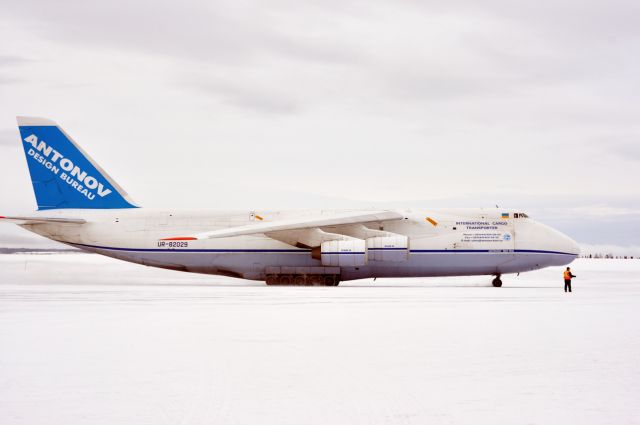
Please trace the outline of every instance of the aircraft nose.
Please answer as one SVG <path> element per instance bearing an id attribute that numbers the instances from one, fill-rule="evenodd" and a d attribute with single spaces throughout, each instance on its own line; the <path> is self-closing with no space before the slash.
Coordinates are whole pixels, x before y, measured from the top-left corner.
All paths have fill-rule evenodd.
<path id="1" fill-rule="evenodd" d="M 546 234 L 547 235 L 545 243 L 548 248 L 546 248 L 552 255 L 548 259 L 550 265 L 565 265 L 570 263 L 580 255 L 580 247 L 577 242 L 565 234 L 552 228 L 545 226 L 547 231 Z"/>
<path id="2" fill-rule="evenodd" d="M 568 236 L 558 231 L 556 231 L 557 234 L 555 238 L 556 239 L 554 243 L 557 247 L 557 251 L 570 254 L 577 256 L 581 253 L 581 249 L 578 243 L 574 240 Z"/>
<path id="3" fill-rule="evenodd" d="M 565 234 L 551 227 L 538 222 L 535 226 L 535 230 L 533 229 L 536 234 L 534 238 L 539 243 L 544 246 L 544 250 L 553 252 L 578 256 L 580 252 L 580 247 L 578 243 Z"/>
<path id="4" fill-rule="evenodd" d="M 564 265 L 573 261 L 580 253 L 580 247 L 573 239 L 559 231 L 541 223 L 530 220 L 520 223 L 516 226 L 516 248 L 529 253 L 537 253 L 536 260 L 536 265 L 555 266 Z"/>

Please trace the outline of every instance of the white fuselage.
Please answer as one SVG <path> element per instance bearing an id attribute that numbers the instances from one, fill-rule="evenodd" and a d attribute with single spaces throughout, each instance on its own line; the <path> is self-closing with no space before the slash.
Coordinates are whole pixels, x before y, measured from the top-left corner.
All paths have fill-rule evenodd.
<path id="1" fill-rule="evenodd" d="M 320 260 L 312 256 L 311 249 L 292 245 L 262 234 L 189 241 L 162 241 L 166 237 L 248 225 L 261 217 L 265 222 L 310 216 L 330 216 L 340 211 L 304 211 L 260 212 L 258 216 L 249 211 L 180 210 L 139 209 L 72 210 L 68 209 L 40 212 L 48 217 L 74 217 L 86 220 L 84 224 L 51 223 L 23 224 L 27 229 L 44 236 L 85 250 L 120 259 L 145 265 L 192 272 L 233 276 L 247 279 L 264 280 L 267 268 L 276 266 L 315 267 L 322 265 Z M 341 281 L 373 277 L 404 277 L 478 275 L 495 275 L 520 272 L 570 263 L 580 253 L 577 244 L 567 236 L 530 218 L 514 218 L 515 212 L 509 211 L 509 218 L 502 218 L 503 209 L 431 209 L 427 210 L 397 210 L 405 219 L 366 223 L 368 228 L 409 236 L 409 249 L 405 261 L 380 261 L 371 256 L 365 265 L 340 268 Z M 331 227 L 322 227 L 323 231 L 331 232 Z"/>

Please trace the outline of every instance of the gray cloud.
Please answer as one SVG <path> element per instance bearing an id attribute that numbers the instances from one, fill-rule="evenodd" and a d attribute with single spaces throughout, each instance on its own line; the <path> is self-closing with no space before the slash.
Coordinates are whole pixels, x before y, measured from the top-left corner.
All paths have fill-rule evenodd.
<path id="1" fill-rule="evenodd" d="M 281 17 L 277 6 L 269 9 L 229 2 L 191 1 L 187 7 L 168 1 L 146 2 L 116 1 L 89 5 L 80 0 L 67 2 L 64 8 L 36 0 L 6 5 L 5 11 L 26 21 L 37 22 L 37 29 L 43 36 L 74 44 L 113 47 L 228 65 L 259 61 L 266 56 L 274 54 L 306 61 L 319 62 L 338 62 L 351 61 L 358 55 L 356 51 L 338 41 L 327 44 L 325 40 L 329 33 L 316 37 L 306 33 L 303 26 L 293 34 L 285 32 L 290 26 L 280 24 Z"/>
<path id="2" fill-rule="evenodd" d="M 640 133 L 636 134 L 630 133 L 621 134 L 617 131 L 591 138 L 582 148 L 587 149 L 594 153 L 603 157 L 614 157 L 616 160 L 623 159 L 627 161 L 635 161 L 640 160 Z"/>
<path id="3" fill-rule="evenodd" d="M 26 57 L 15 55 L 0 55 L 0 67 L 6 67 L 11 66 L 20 65 L 31 62 L 32 61 L 26 58 Z"/>
<path id="4" fill-rule="evenodd" d="M 301 109 L 301 105 L 298 100 L 291 97 L 285 92 L 279 92 L 277 88 L 271 89 L 261 86 L 250 86 L 245 83 L 239 83 L 233 80 L 218 80 L 211 78 L 193 77 L 179 82 L 179 85 L 206 95 L 225 104 L 261 113 L 278 114 L 289 114 L 297 112 Z"/>
<path id="5" fill-rule="evenodd" d="M 0 76 L 0 85 L 9 85 L 21 83 L 25 81 L 25 79 L 21 77 L 19 73 L 16 69 L 20 66 L 32 62 L 23 56 L 7 54 L 9 55 L 4 55 L 0 53 L 0 68 L 3 72 Z"/>
<path id="6" fill-rule="evenodd" d="M 636 160 L 636 161 L 640 160 L 640 137 L 636 137 L 634 141 L 625 141 L 617 143 L 613 143 L 610 148 L 616 153 L 626 159 Z"/>
<path id="7" fill-rule="evenodd" d="M 577 4 L 571 0 L 549 3 L 522 4 L 501 0 L 479 3 L 463 0 L 444 3 L 406 1 L 391 5 L 380 1 L 312 2 L 304 8 L 292 1 L 278 1 L 265 8 L 251 3 L 190 1 L 187 5 L 164 1 L 150 3 L 117 1 L 88 5 L 80 0 L 68 1 L 65 8 L 35 0 L 7 4 L 4 12 L 20 18 L 47 38 L 77 45 L 100 46 L 157 55 L 166 55 L 187 61 L 183 67 L 190 69 L 203 62 L 222 67 L 242 86 L 243 76 L 234 72 L 232 68 L 271 68 L 274 60 L 323 63 L 331 67 L 348 66 L 373 78 L 374 91 L 407 100 L 440 100 L 450 98 L 523 96 L 525 90 L 594 78 L 629 67 L 635 68 L 635 76 L 640 65 L 634 56 L 619 50 L 640 33 L 633 17 L 639 10 L 634 2 L 617 0 L 612 3 L 590 2 Z M 271 96 L 256 96 L 257 100 L 244 102 L 247 96 L 228 94 L 228 103 L 249 106 L 276 103 Z M 240 92 L 242 87 L 228 91 Z M 252 88 L 261 91 L 255 83 Z"/>
<path id="8" fill-rule="evenodd" d="M 19 134 L 17 128 L 15 129 L 0 129 L 0 147 L 7 146 L 15 146 L 19 144 Z"/>
<path id="9" fill-rule="evenodd" d="M 12 85 L 20 83 L 23 83 L 25 80 L 16 76 L 12 76 L 0 75 L 0 85 Z"/>

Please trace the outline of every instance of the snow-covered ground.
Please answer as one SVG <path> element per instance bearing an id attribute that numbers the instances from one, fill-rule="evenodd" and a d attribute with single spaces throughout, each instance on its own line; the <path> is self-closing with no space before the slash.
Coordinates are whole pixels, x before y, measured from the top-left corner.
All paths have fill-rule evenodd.
<path id="1" fill-rule="evenodd" d="M 487 277 L 363 281 L 343 284 L 336 288 L 297 288 L 267 287 L 258 283 L 147 268 L 93 255 L 63 254 L 59 255 L 0 255 L 0 424 L 296 424 L 639 424 L 640 412 L 640 260 L 578 260 L 571 266 L 577 277 L 572 295 L 563 293 L 560 268 L 503 278 L 505 287 L 492 288 Z"/>

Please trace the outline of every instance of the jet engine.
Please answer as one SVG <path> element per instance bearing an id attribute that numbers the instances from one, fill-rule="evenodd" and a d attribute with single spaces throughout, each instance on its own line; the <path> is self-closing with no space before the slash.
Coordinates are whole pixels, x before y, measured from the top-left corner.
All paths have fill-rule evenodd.
<path id="1" fill-rule="evenodd" d="M 369 260 L 376 261 L 402 262 L 408 260 L 409 246 L 409 241 L 408 236 L 400 235 L 375 237 L 366 239 Z"/>
<path id="2" fill-rule="evenodd" d="M 334 240 L 321 243 L 321 261 L 324 266 L 338 266 L 353 267 L 362 266 L 367 263 L 367 256 L 366 241 L 361 239 L 351 239 L 347 240 Z"/>

